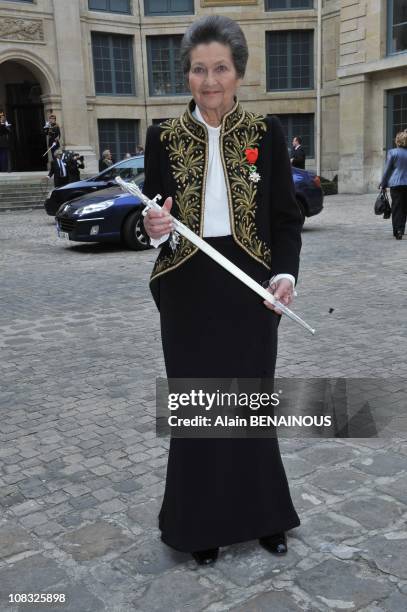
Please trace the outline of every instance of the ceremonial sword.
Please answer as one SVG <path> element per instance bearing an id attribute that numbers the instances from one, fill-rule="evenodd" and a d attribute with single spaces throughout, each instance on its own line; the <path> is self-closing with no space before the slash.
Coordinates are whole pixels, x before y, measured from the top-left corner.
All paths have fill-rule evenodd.
<path id="1" fill-rule="evenodd" d="M 54 142 L 47 150 L 42 156 L 43 157 L 45 157 L 48 153 L 54 146 L 56 143 L 56 141 L 54 141 Z"/>
<path id="2" fill-rule="evenodd" d="M 302 319 L 286 306 L 278 300 L 266 289 L 204 240 L 176 218 L 170 215 L 172 221 L 175 229 L 174 231 L 183 236 L 242 282 L 265 300 L 272 304 L 288 317 L 303 327 L 312 334 L 315 335 L 315 330 Z M 152 209 L 160 211 L 161 207 L 158 203 L 162 196 L 158 194 L 152 199 L 148 198 L 135 183 L 126 182 L 120 177 L 116 177 L 116 181 L 122 190 L 138 197 L 146 205 L 142 215 L 147 214 L 148 210 Z"/>

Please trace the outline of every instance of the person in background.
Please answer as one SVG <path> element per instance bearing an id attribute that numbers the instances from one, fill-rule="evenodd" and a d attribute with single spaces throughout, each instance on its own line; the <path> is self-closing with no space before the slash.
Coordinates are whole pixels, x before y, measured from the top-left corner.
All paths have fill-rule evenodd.
<path id="1" fill-rule="evenodd" d="M 43 128 L 47 138 L 47 145 L 48 149 L 50 148 L 51 154 L 53 161 L 55 158 L 55 152 L 59 149 L 60 145 L 61 133 L 60 127 L 56 121 L 56 115 L 50 113 L 48 120 L 45 124 Z"/>
<path id="2" fill-rule="evenodd" d="M 124 157 L 124 159 L 130 159 L 132 156 L 133 155 L 129 152 L 127 152 Z"/>
<path id="3" fill-rule="evenodd" d="M 80 181 L 80 170 L 85 168 L 84 160 L 84 156 L 80 156 L 78 153 L 74 153 L 70 155 L 66 162 L 66 165 L 68 173 L 69 182 L 73 182 Z"/>
<path id="4" fill-rule="evenodd" d="M 391 205 L 393 234 L 396 239 L 401 240 L 405 232 L 407 213 L 407 129 L 397 134 L 395 140 L 396 147 L 388 151 L 386 164 L 379 188 L 386 189 L 390 186 Z"/>
<path id="5" fill-rule="evenodd" d="M 99 171 L 102 171 L 110 167 L 113 163 L 111 151 L 108 149 L 103 151 L 101 159 L 99 161 Z"/>
<path id="6" fill-rule="evenodd" d="M 144 147 L 139 145 L 138 147 L 137 145 L 136 151 L 136 155 L 144 155 Z"/>
<path id="7" fill-rule="evenodd" d="M 306 158 L 305 151 L 302 145 L 302 140 L 300 136 L 295 136 L 292 141 L 291 162 L 292 166 L 303 169 L 305 169 L 305 160 Z"/>
<path id="8" fill-rule="evenodd" d="M 8 122 L 4 112 L 0 110 L 0 172 L 10 172 L 10 156 L 9 154 L 11 142 L 11 124 Z"/>
<path id="9" fill-rule="evenodd" d="M 67 169 L 65 162 L 62 159 L 63 153 L 61 149 L 55 150 L 55 158 L 51 163 L 51 167 L 48 176 L 49 180 L 54 175 L 54 185 L 56 188 L 64 185 L 68 183 L 69 181 Z"/>

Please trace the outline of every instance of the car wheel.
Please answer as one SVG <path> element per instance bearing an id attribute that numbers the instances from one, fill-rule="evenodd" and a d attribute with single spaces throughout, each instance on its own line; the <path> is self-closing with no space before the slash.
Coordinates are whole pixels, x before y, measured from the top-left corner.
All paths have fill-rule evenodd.
<path id="1" fill-rule="evenodd" d="M 147 237 L 146 236 L 142 229 L 143 219 L 141 210 L 130 214 L 125 221 L 123 229 L 123 238 L 127 247 L 133 250 L 144 250 L 150 248 Z"/>

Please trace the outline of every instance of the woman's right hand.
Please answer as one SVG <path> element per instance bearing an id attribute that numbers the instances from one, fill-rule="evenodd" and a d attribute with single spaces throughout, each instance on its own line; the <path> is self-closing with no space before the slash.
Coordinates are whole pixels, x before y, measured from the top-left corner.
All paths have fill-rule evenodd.
<path id="1" fill-rule="evenodd" d="M 163 236 L 170 233 L 174 229 L 170 213 L 172 206 L 172 197 L 170 196 L 165 201 L 161 211 L 150 209 L 144 218 L 144 227 L 149 237 L 153 239 L 159 239 Z"/>

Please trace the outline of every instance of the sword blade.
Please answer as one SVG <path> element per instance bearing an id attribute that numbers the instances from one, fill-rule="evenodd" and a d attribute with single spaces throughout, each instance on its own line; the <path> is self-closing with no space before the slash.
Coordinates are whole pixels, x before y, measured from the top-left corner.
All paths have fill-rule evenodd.
<path id="1" fill-rule="evenodd" d="M 311 333 L 315 335 L 315 330 L 310 326 L 290 309 L 274 297 L 270 292 L 218 251 L 208 243 L 193 232 L 186 226 L 174 218 L 173 222 L 176 230 L 196 246 L 217 262 L 219 264 L 265 300 L 272 304 L 294 321 L 301 325 Z"/>

